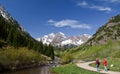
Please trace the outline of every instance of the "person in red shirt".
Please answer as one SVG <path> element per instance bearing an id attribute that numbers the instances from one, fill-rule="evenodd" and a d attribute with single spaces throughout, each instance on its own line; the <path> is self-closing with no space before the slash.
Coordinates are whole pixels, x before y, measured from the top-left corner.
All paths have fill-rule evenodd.
<path id="1" fill-rule="evenodd" d="M 103 60 L 104 70 L 107 71 L 108 71 L 107 67 L 108 63 L 106 59 Z"/>

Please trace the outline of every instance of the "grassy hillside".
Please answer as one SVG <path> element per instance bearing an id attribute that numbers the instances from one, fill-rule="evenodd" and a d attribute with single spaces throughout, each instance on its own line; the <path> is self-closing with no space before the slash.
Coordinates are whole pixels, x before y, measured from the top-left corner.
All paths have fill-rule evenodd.
<path id="1" fill-rule="evenodd" d="M 115 58 L 120 58 L 120 53 L 119 55 L 120 51 L 120 47 L 119 44 L 120 46 L 120 41 L 110 41 L 106 44 L 102 45 L 103 44 L 99 45 L 91 46 L 92 47 L 88 46 L 90 47 L 83 47 L 85 46 L 81 47 L 85 49 L 86 50 L 77 50 L 77 52 L 73 52 L 72 54 L 76 54 L 75 57 L 75 58 L 82 59 L 80 58 L 85 59 L 94 59 L 98 57 L 101 58 L 106 58 L 110 57 Z"/>

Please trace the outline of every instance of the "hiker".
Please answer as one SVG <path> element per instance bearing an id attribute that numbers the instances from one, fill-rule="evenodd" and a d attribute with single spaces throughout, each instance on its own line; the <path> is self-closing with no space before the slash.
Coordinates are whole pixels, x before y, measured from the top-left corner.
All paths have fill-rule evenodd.
<path id="1" fill-rule="evenodd" d="M 104 70 L 107 71 L 108 71 L 107 67 L 108 63 L 106 59 L 103 60 Z"/>
<path id="2" fill-rule="evenodd" d="M 96 63 L 95 61 L 97 71 L 101 71 L 99 69 L 100 62 L 98 58 L 96 58 Z"/>

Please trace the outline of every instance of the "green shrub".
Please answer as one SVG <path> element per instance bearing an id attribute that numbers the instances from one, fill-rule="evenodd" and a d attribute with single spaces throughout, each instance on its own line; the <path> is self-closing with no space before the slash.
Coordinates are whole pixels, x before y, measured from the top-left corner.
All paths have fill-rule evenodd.
<path id="1" fill-rule="evenodd" d="M 61 57 L 62 64 L 63 63 L 68 63 L 72 62 L 73 58 L 73 55 L 71 53 L 67 53 L 65 54 Z"/>
<path id="2" fill-rule="evenodd" d="M 0 63 L 4 65 L 11 64 L 11 63 L 15 63 L 16 61 L 20 63 L 30 63 L 34 61 L 39 62 L 39 61 L 43 61 L 44 59 L 44 57 L 40 56 L 42 55 L 32 50 L 28 50 L 27 48 L 20 48 L 18 49 L 10 48 L 8 49 L 0 49 Z"/>

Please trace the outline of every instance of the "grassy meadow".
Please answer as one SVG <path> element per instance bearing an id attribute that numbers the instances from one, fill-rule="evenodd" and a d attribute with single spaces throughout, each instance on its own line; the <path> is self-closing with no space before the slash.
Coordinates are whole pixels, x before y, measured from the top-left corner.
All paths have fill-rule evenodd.
<path id="1" fill-rule="evenodd" d="M 72 64 L 66 64 L 66 65 L 58 67 L 55 67 L 50 70 L 55 74 L 101 74 L 96 72 L 86 70 L 78 67 L 76 65 Z"/>

